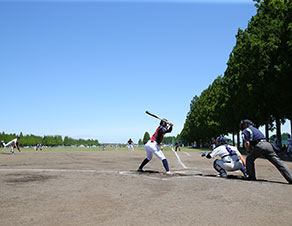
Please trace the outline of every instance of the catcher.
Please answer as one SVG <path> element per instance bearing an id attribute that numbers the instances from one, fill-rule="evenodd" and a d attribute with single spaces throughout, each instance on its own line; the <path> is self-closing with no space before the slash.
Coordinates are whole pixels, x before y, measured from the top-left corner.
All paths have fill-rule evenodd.
<path id="1" fill-rule="evenodd" d="M 245 167 L 246 164 L 244 159 L 238 150 L 237 147 L 233 146 L 227 144 L 227 140 L 224 136 L 220 136 L 216 139 L 217 147 L 211 152 L 203 152 L 201 156 L 203 157 L 206 156 L 206 158 L 215 158 L 216 156 L 220 156 L 221 160 L 218 159 L 214 161 L 214 168 L 219 174 L 218 176 L 225 178 L 227 177 L 227 175 L 226 171 L 232 171 L 241 170 L 241 171 L 246 179 L 247 175 Z"/>

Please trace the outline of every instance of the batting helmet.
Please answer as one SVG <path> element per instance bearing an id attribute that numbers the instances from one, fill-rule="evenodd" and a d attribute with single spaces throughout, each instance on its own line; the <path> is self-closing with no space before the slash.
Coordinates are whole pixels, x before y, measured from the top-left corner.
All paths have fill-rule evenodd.
<path id="1" fill-rule="evenodd" d="M 162 119 L 160 122 L 160 126 L 165 127 L 167 126 L 167 122 L 166 124 L 167 119 Z"/>

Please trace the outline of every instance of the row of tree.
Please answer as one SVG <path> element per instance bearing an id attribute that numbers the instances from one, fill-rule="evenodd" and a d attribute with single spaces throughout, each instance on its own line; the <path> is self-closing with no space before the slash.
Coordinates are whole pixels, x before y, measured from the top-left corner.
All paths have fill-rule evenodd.
<path id="1" fill-rule="evenodd" d="M 177 142 L 177 138 L 174 136 L 165 136 L 162 142 L 162 144 L 167 144 L 165 145 L 174 144 Z M 146 131 L 143 137 L 143 139 L 139 139 L 138 143 L 139 145 L 143 145 L 147 143 L 150 138 L 150 134 L 147 132 Z"/>
<path id="2" fill-rule="evenodd" d="M 274 127 L 274 122 L 276 122 L 277 136 L 280 140 L 281 133 L 280 126 L 286 119 L 292 120 L 292 94 L 291 90 L 292 80 L 292 1 L 286 0 L 256 0 L 257 14 L 251 18 L 246 29 L 244 30 L 239 29 L 236 36 L 236 43 L 229 57 L 226 70 L 223 76 L 218 76 L 209 87 L 200 94 L 192 99 L 183 129 L 180 135 L 181 139 L 189 143 L 195 142 L 199 145 L 204 143 L 212 137 L 215 137 L 221 134 L 237 134 L 238 139 L 237 143 L 239 143 L 239 121 L 247 118 L 251 120 L 258 126 L 266 126 L 266 135 L 268 138 L 268 131 Z"/>
<path id="3" fill-rule="evenodd" d="M 19 145 L 22 146 L 34 146 L 38 144 L 41 144 L 45 146 L 66 146 L 77 145 L 75 146 L 83 145 L 90 146 L 95 145 L 99 145 L 99 144 L 98 140 L 88 139 L 87 140 L 83 139 L 75 139 L 65 136 L 64 139 L 60 135 L 52 136 L 46 136 L 40 137 L 42 136 L 28 135 L 24 135 L 20 133 Z M 6 134 L 4 132 L 0 133 L 0 140 L 5 142 L 6 143 L 16 138 L 17 134 Z"/>

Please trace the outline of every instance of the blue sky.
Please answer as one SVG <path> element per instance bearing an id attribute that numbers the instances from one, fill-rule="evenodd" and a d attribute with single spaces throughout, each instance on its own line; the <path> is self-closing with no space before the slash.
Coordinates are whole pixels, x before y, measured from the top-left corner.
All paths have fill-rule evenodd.
<path id="1" fill-rule="evenodd" d="M 70 136 L 76 138 L 93 138 L 103 142 L 119 142 L 124 143 L 131 137 L 136 143 L 147 131 L 152 135 L 159 122 L 145 114 L 145 109 L 171 120 L 175 125 L 171 135 L 177 135 L 182 130 L 191 99 L 195 95 L 199 95 L 219 75 L 224 73 L 229 55 L 235 43 L 235 36 L 238 28 L 246 28 L 248 21 L 256 12 L 252 1 L 219 1 L 214 0 L 202 1 L 191 0 L 181 1 L 164 0 L 158 1 L 151 0 L 123 1 L 100 1 L 96 0 L 86 1 L 53 0 L 43 1 L 6 1 L 0 0 L 0 68 L 2 107 L 0 122 L 0 130 L 9 133 L 17 133 L 21 131 L 25 134 Z"/>

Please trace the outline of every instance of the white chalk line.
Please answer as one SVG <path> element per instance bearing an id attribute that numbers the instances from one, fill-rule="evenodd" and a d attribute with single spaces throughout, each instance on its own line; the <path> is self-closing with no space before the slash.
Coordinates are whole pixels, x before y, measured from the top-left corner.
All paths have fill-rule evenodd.
<path id="1" fill-rule="evenodd" d="M 189 153 L 185 152 L 182 153 L 186 154 L 184 155 L 191 156 Z"/>
<path id="2" fill-rule="evenodd" d="M 192 173 L 194 174 L 184 175 L 179 175 L 179 173 L 184 173 L 182 172 L 174 172 L 174 174 L 170 175 L 165 175 L 165 177 L 161 177 L 149 176 L 142 173 L 138 173 L 129 171 L 122 171 L 102 170 L 86 170 L 66 169 L 32 169 L 10 168 L 2 168 L 1 167 L 0 172 L 24 172 L 45 173 L 55 172 L 72 173 L 81 173 L 102 174 L 117 174 L 125 176 L 129 176 L 147 179 L 156 180 L 160 180 L 165 181 L 169 180 L 182 179 L 187 179 L 192 177 L 195 178 L 215 179 L 217 178 L 207 177 L 198 174 L 203 174 L 199 171 L 192 171 L 188 173 Z M 182 168 L 178 168 L 175 170 L 182 170 Z"/>
<path id="3" fill-rule="evenodd" d="M 122 171 L 118 174 L 129 176 L 141 178 L 155 180 L 160 180 L 164 181 L 180 179 L 198 178 L 211 179 L 219 179 L 215 177 L 209 177 L 202 175 L 198 175 L 202 173 L 197 171 L 191 173 L 197 173 L 194 175 L 187 175 L 187 174 L 183 176 L 179 175 L 175 175 L 175 173 L 171 175 L 165 175 L 167 176 L 162 178 L 160 177 L 149 176 L 147 175 L 143 175 L 143 173 L 136 174 L 132 172 L 128 171 Z"/>
<path id="4" fill-rule="evenodd" d="M 119 172 L 117 171 L 99 170 L 84 170 L 66 169 L 26 169 L 28 168 L 22 169 L 21 168 L 15 169 L 17 168 L 6 169 L 2 168 L 1 170 L 0 168 L 0 172 L 3 171 L 20 172 L 18 171 L 25 172 L 65 172 L 82 173 L 88 173 L 105 174 L 110 174 L 108 173 L 115 174 Z"/>
<path id="5" fill-rule="evenodd" d="M 175 154 L 178 160 L 178 161 L 184 169 L 187 169 L 188 167 L 184 165 L 184 164 L 181 160 L 178 154 L 177 155 L 177 151 L 176 153 L 172 147 L 172 150 Z"/>

